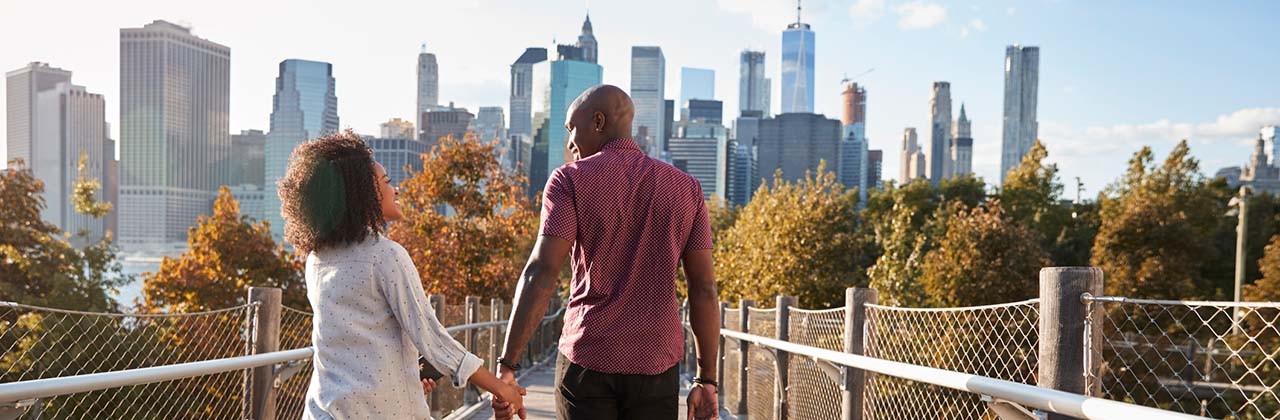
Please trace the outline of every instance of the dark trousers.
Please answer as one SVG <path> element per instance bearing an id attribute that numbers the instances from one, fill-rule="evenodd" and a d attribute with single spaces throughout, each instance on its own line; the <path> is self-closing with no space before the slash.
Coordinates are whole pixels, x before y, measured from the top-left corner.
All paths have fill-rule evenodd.
<path id="1" fill-rule="evenodd" d="M 559 354 L 556 368 L 556 389 L 557 419 L 562 420 L 662 420 L 678 418 L 679 402 L 679 379 L 676 365 L 661 374 L 652 375 L 609 374 L 591 370 L 571 362 L 564 355 Z"/>

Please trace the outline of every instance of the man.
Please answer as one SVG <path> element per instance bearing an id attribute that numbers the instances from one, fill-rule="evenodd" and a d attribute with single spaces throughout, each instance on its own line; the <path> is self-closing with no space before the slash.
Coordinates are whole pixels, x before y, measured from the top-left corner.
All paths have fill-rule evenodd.
<path id="1" fill-rule="evenodd" d="M 634 110 L 630 97 L 618 87 L 603 85 L 588 89 L 573 102 L 564 123 L 569 135 L 567 148 L 573 159 L 550 174 L 545 188 L 539 237 L 517 286 L 502 357 L 498 360 L 500 378 L 513 383 L 518 360 L 557 289 L 557 279 L 566 258 L 572 253 L 572 278 L 556 371 L 556 401 L 559 420 L 674 419 L 678 417 L 679 380 L 676 365 L 682 356 L 683 335 L 675 286 L 678 265 L 684 264 L 699 368 L 687 401 L 690 419 L 712 419 L 718 414 L 715 380 L 719 321 L 719 306 L 713 272 L 711 231 L 700 185 L 694 178 L 667 164 L 649 157 L 629 138 Z M 513 414 L 504 401 L 493 401 L 496 416 L 502 419 Z"/>

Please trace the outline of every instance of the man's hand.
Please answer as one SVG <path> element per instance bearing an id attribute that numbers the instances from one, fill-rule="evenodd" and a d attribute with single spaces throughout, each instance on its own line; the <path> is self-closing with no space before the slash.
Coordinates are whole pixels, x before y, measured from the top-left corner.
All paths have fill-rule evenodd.
<path id="1" fill-rule="evenodd" d="M 706 420 L 717 419 L 719 411 L 716 386 L 708 384 L 695 384 L 690 391 L 687 400 L 688 411 L 688 420 Z"/>
<path id="2" fill-rule="evenodd" d="M 436 382 L 431 379 L 423 379 L 422 382 L 424 395 L 433 392 L 436 386 Z"/>
<path id="3" fill-rule="evenodd" d="M 523 406 L 518 407 L 513 407 L 510 401 L 498 395 L 494 395 L 491 404 L 496 420 L 503 420 L 512 419 L 517 415 L 521 418 L 525 418 L 526 413 Z M 519 386 L 515 377 L 515 371 L 500 365 L 498 377 L 502 382 L 516 388 L 521 396 L 528 394 L 525 389 Z"/>

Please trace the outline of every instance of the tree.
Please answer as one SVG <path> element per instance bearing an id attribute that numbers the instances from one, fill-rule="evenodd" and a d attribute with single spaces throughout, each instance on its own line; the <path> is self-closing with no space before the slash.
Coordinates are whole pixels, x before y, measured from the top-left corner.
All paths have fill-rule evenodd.
<path id="1" fill-rule="evenodd" d="M 1280 302 L 1280 235 L 1274 235 L 1266 246 L 1264 255 L 1257 263 L 1262 276 L 1251 284 L 1246 285 L 1242 293 L 1245 301 L 1266 302 Z"/>
<path id="2" fill-rule="evenodd" d="M 1092 244 L 1093 237 L 1080 238 L 1094 231 L 1089 224 L 1090 220 L 1084 219 L 1076 223 L 1072 218 L 1072 208 L 1060 202 L 1063 186 L 1057 178 L 1058 166 L 1044 162 L 1049 154 L 1045 145 L 1037 139 L 1019 165 L 1009 171 L 998 195 L 1004 213 L 1013 220 L 1039 233 L 1042 247 L 1051 253 L 1053 264 L 1062 266 L 1073 265 L 1083 265 L 1087 261 L 1079 259 L 1083 241 Z"/>
<path id="3" fill-rule="evenodd" d="M 843 288 L 866 285 L 866 280 L 859 267 L 863 258 L 862 245 L 856 233 L 858 227 L 856 190 L 844 190 L 822 163 L 816 172 L 807 172 L 805 178 L 792 182 L 783 180 L 780 174 L 774 177 L 773 186 L 761 186 L 750 203 L 741 210 L 735 224 L 722 234 L 714 250 L 716 275 L 719 281 L 721 295 L 724 300 L 752 299 L 768 307 L 776 295 L 796 295 L 803 306 L 812 307 L 839 306 L 843 301 Z"/>
<path id="4" fill-rule="evenodd" d="M 936 307 L 970 306 L 1010 302 L 1035 297 L 1038 287 L 1037 272 L 1049 263 L 1047 254 L 1040 246 L 1037 234 L 1004 214 L 999 202 L 967 210 L 959 206 L 954 207 L 954 215 L 947 224 L 945 235 L 938 239 L 936 247 L 925 257 L 920 279 L 929 303 Z"/>
<path id="5" fill-rule="evenodd" d="M 419 272 L 427 293 L 442 294 L 458 299 L 470 295 L 486 298 L 507 298 L 513 294 L 515 282 L 523 267 L 537 230 L 538 215 L 532 203 L 524 194 L 522 177 L 504 171 L 496 158 L 494 142 L 481 142 L 471 133 L 460 139 L 446 137 L 423 158 L 423 171 L 414 173 L 400 185 L 400 205 L 405 218 L 391 225 L 389 236 L 407 249 Z"/>
<path id="6" fill-rule="evenodd" d="M 1162 166 L 1152 166 L 1153 154 L 1146 146 L 1131 158 L 1128 171 L 1120 180 L 1110 186 L 1100 200 L 1102 220 L 1092 253 L 1092 264 L 1107 273 L 1106 294 L 1126 297 L 1183 299 L 1205 297 L 1212 292 L 1211 281 L 1202 274 L 1207 262 L 1219 257 L 1217 250 L 1206 238 L 1212 237 L 1224 211 L 1222 197 L 1206 185 L 1204 178 L 1198 171 L 1198 161 L 1191 157 L 1186 141 L 1182 141 L 1173 149 Z"/>
<path id="7" fill-rule="evenodd" d="M 30 169 L 20 160 L 13 160 L 7 169 L 0 170 L 0 300 L 11 301 L 32 305 L 91 311 L 109 311 L 117 307 L 107 292 L 130 281 L 116 261 L 116 250 L 109 234 L 102 240 L 80 249 L 73 247 L 68 236 L 56 226 L 41 219 L 40 213 L 45 207 L 43 183 L 34 177 Z M 109 205 L 98 202 L 94 197 L 96 182 L 84 175 L 82 159 L 80 176 L 75 185 L 73 198 L 78 210 L 93 217 L 102 217 L 110 209 Z M 87 236 L 84 231 L 77 236 Z"/>
<path id="8" fill-rule="evenodd" d="M 896 306 L 923 306 L 927 298 L 919 282 L 922 272 L 922 264 L 926 253 L 925 246 L 928 237 L 913 227 L 912 220 L 916 215 L 909 206 L 900 203 L 893 208 L 893 220 L 887 228 L 878 227 L 875 232 L 876 242 L 881 244 L 882 253 L 867 271 L 870 287 L 879 290 L 881 303 Z"/>
<path id="9" fill-rule="evenodd" d="M 157 272 L 144 274 L 144 308 L 151 311 L 186 312 L 213 310 L 244 304 L 247 298 L 247 289 L 252 286 L 281 288 L 283 293 L 283 305 L 295 308 L 309 308 L 301 273 L 302 261 L 272 239 L 268 222 L 264 221 L 256 222 L 240 213 L 239 204 L 225 185 L 220 190 L 214 204 L 214 214 L 200 216 L 196 225 L 188 230 L 187 251 L 176 258 L 164 258 Z"/>

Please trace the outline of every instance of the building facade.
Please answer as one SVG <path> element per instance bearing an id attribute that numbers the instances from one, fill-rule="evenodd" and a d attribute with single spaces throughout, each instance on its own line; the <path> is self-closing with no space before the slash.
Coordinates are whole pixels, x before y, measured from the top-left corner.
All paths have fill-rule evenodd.
<path id="1" fill-rule="evenodd" d="M 770 115 L 770 93 L 771 87 L 766 77 L 766 55 L 764 51 L 743 50 L 740 55 L 739 102 L 739 111 L 758 111 L 765 115 Z"/>
<path id="2" fill-rule="evenodd" d="M 46 206 L 41 213 L 43 219 L 56 225 L 64 232 L 73 235 L 85 232 L 88 237 L 73 236 L 74 242 L 80 244 L 100 241 L 107 230 L 107 218 L 95 218 L 77 212 L 72 198 L 77 178 L 83 176 L 97 180 L 104 185 L 108 177 L 108 160 L 114 160 L 114 152 L 107 153 L 103 144 L 109 140 L 105 120 L 105 101 L 101 95 L 87 92 L 84 87 L 73 85 L 69 82 L 62 82 L 50 89 L 36 92 L 36 106 L 32 109 L 35 123 L 29 166 L 34 176 L 44 183 L 44 197 Z M 97 192 L 97 199 L 107 201 L 106 188 Z M 83 170 L 79 166 L 81 157 L 85 159 Z"/>
<path id="3" fill-rule="evenodd" d="M 603 69 L 599 64 L 563 58 L 551 63 L 549 123 L 546 168 L 547 174 L 567 162 L 565 142 L 569 136 L 564 125 L 567 109 L 577 97 L 588 89 L 602 83 Z"/>
<path id="4" fill-rule="evenodd" d="M 428 52 L 424 43 L 417 61 L 417 80 L 416 111 L 415 116 L 419 116 L 428 111 L 439 106 L 439 69 L 437 59 L 434 54 Z"/>
<path id="5" fill-rule="evenodd" d="M 504 138 L 506 137 L 505 115 L 503 107 L 485 106 L 487 107 L 479 107 L 476 117 L 472 122 L 471 131 L 475 132 L 480 140 L 485 142 L 489 142 Z M 504 156 L 505 151 L 499 150 Z"/>
<path id="6" fill-rule="evenodd" d="M 868 150 L 868 163 L 866 176 L 868 189 L 879 189 L 883 187 L 882 181 L 883 165 L 883 150 Z"/>
<path id="7" fill-rule="evenodd" d="M 952 127 L 950 86 L 948 82 L 934 82 L 930 102 L 930 137 L 926 154 L 927 164 L 927 176 L 931 182 L 937 185 L 943 180 L 951 177 L 953 163 L 951 159 L 951 143 Z"/>
<path id="8" fill-rule="evenodd" d="M 714 70 L 708 69 L 685 67 L 681 67 L 681 88 L 680 97 L 678 105 L 681 111 L 680 118 L 682 120 L 687 118 L 689 101 L 694 99 L 715 100 L 715 75 Z"/>
<path id="9" fill-rule="evenodd" d="M 429 150 L 438 144 L 444 137 L 452 137 L 459 140 L 463 139 L 470 128 L 475 116 L 466 109 L 455 107 L 452 102 L 446 107 L 441 107 L 423 114 L 419 124 L 420 130 L 419 140 L 427 144 Z"/>
<path id="10" fill-rule="evenodd" d="M 330 63 L 296 59 L 288 59 L 280 62 L 269 129 L 265 147 L 264 214 L 259 217 L 270 222 L 273 235 L 278 239 L 283 237 L 284 221 L 279 211 L 281 205 L 276 188 L 277 181 L 283 177 L 287 168 L 289 159 L 295 147 L 305 141 L 336 132 L 339 128 L 338 101 L 336 94 L 336 83 Z"/>
<path id="11" fill-rule="evenodd" d="M 423 170 L 423 155 L 430 151 L 426 143 L 415 139 L 393 138 L 379 138 L 368 136 L 361 136 L 373 151 L 375 160 L 383 165 L 393 185 L 398 186 L 411 176 L 413 172 L 419 172 Z"/>
<path id="12" fill-rule="evenodd" d="M 398 138 L 413 139 L 417 138 L 415 126 L 412 122 L 399 118 L 393 118 L 379 125 L 380 138 Z"/>
<path id="13" fill-rule="evenodd" d="M 652 46 L 634 46 L 631 50 L 631 80 L 630 93 L 634 104 L 633 139 L 652 157 L 660 157 L 662 151 L 667 150 L 666 140 L 665 101 L 665 57 L 660 47 Z"/>
<path id="14" fill-rule="evenodd" d="M 598 63 L 598 43 L 593 33 L 593 29 L 588 14 L 584 20 L 578 40 L 577 47 L 581 48 L 582 52 L 582 61 L 595 64 Z"/>
<path id="15" fill-rule="evenodd" d="M 722 101 L 705 99 L 691 99 L 686 103 L 688 112 L 686 120 L 690 122 L 699 122 L 717 124 L 721 124 L 723 120 L 723 105 Z"/>
<path id="16" fill-rule="evenodd" d="M 535 106 L 544 108 L 550 105 L 546 103 L 549 92 L 549 65 L 547 61 L 547 48 L 527 48 L 510 67 L 510 76 L 508 142 L 510 150 L 516 152 L 510 154 L 507 165 L 518 169 L 527 175 L 530 168 L 526 151 L 523 147 L 532 145 L 534 130 L 534 118 Z"/>
<path id="17" fill-rule="evenodd" d="M 243 130 L 238 134 L 232 134 L 231 159 L 233 170 L 231 176 L 231 181 L 226 184 L 232 186 L 241 185 L 255 185 L 261 187 L 265 187 L 265 147 L 267 136 L 262 130 Z"/>
<path id="18" fill-rule="evenodd" d="M 728 159 L 728 141 L 726 129 L 717 122 L 698 122 L 686 121 L 679 124 L 676 137 L 670 143 L 671 164 L 694 177 L 701 185 L 704 199 L 709 199 L 713 196 L 726 198 Z"/>
<path id="19" fill-rule="evenodd" d="M 842 133 L 840 147 L 840 165 L 837 169 L 837 180 L 847 188 L 858 188 L 861 195 L 864 199 L 868 186 L 865 175 L 867 171 L 868 159 L 868 143 L 865 132 L 866 128 L 866 89 L 854 83 L 849 83 L 844 86 L 841 96 L 842 100 L 842 110 L 841 119 Z"/>
<path id="20" fill-rule="evenodd" d="M 199 215 L 210 213 L 218 187 L 229 179 L 230 48 L 195 36 L 188 28 L 157 19 L 141 28 L 125 28 L 120 30 L 120 119 L 121 179 L 119 217 L 121 246 L 127 250 L 156 247 L 184 246 L 188 228 L 195 224 Z"/>
<path id="21" fill-rule="evenodd" d="M 1028 151 L 1038 135 L 1038 125 L 1037 116 L 1039 47 L 1012 45 L 1006 48 L 1004 71 L 1004 104 L 1000 177 L 1002 183 L 1008 171 L 1017 166 Z"/>
<path id="22" fill-rule="evenodd" d="M 54 89 L 59 83 L 70 83 L 71 72 L 40 62 L 32 62 L 24 67 L 6 72 L 6 140 L 7 160 L 21 159 L 29 165 L 33 162 L 32 150 L 34 141 L 38 134 L 35 119 L 37 115 L 35 111 L 38 92 Z"/>
<path id="23" fill-rule="evenodd" d="M 821 114 L 801 113 L 784 113 L 771 118 L 760 119 L 756 143 L 759 175 L 764 183 L 771 185 L 776 171 L 781 169 L 781 176 L 788 181 L 795 181 L 804 178 L 807 172 L 817 170 L 820 164 L 825 162 L 826 170 L 834 173 L 839 166 L 839 146 L 841 135 L 840 121 L 827 118 Z"/>
<path id="24" fill-rule="evenodd" d="M 815 67 L 815 34 L 811 29 L 810 25 L 802 21 L 797 7 L 797 21 L 788 25 L 782 36 L 782 113 L 797 113 L 814 112 Z"/>

